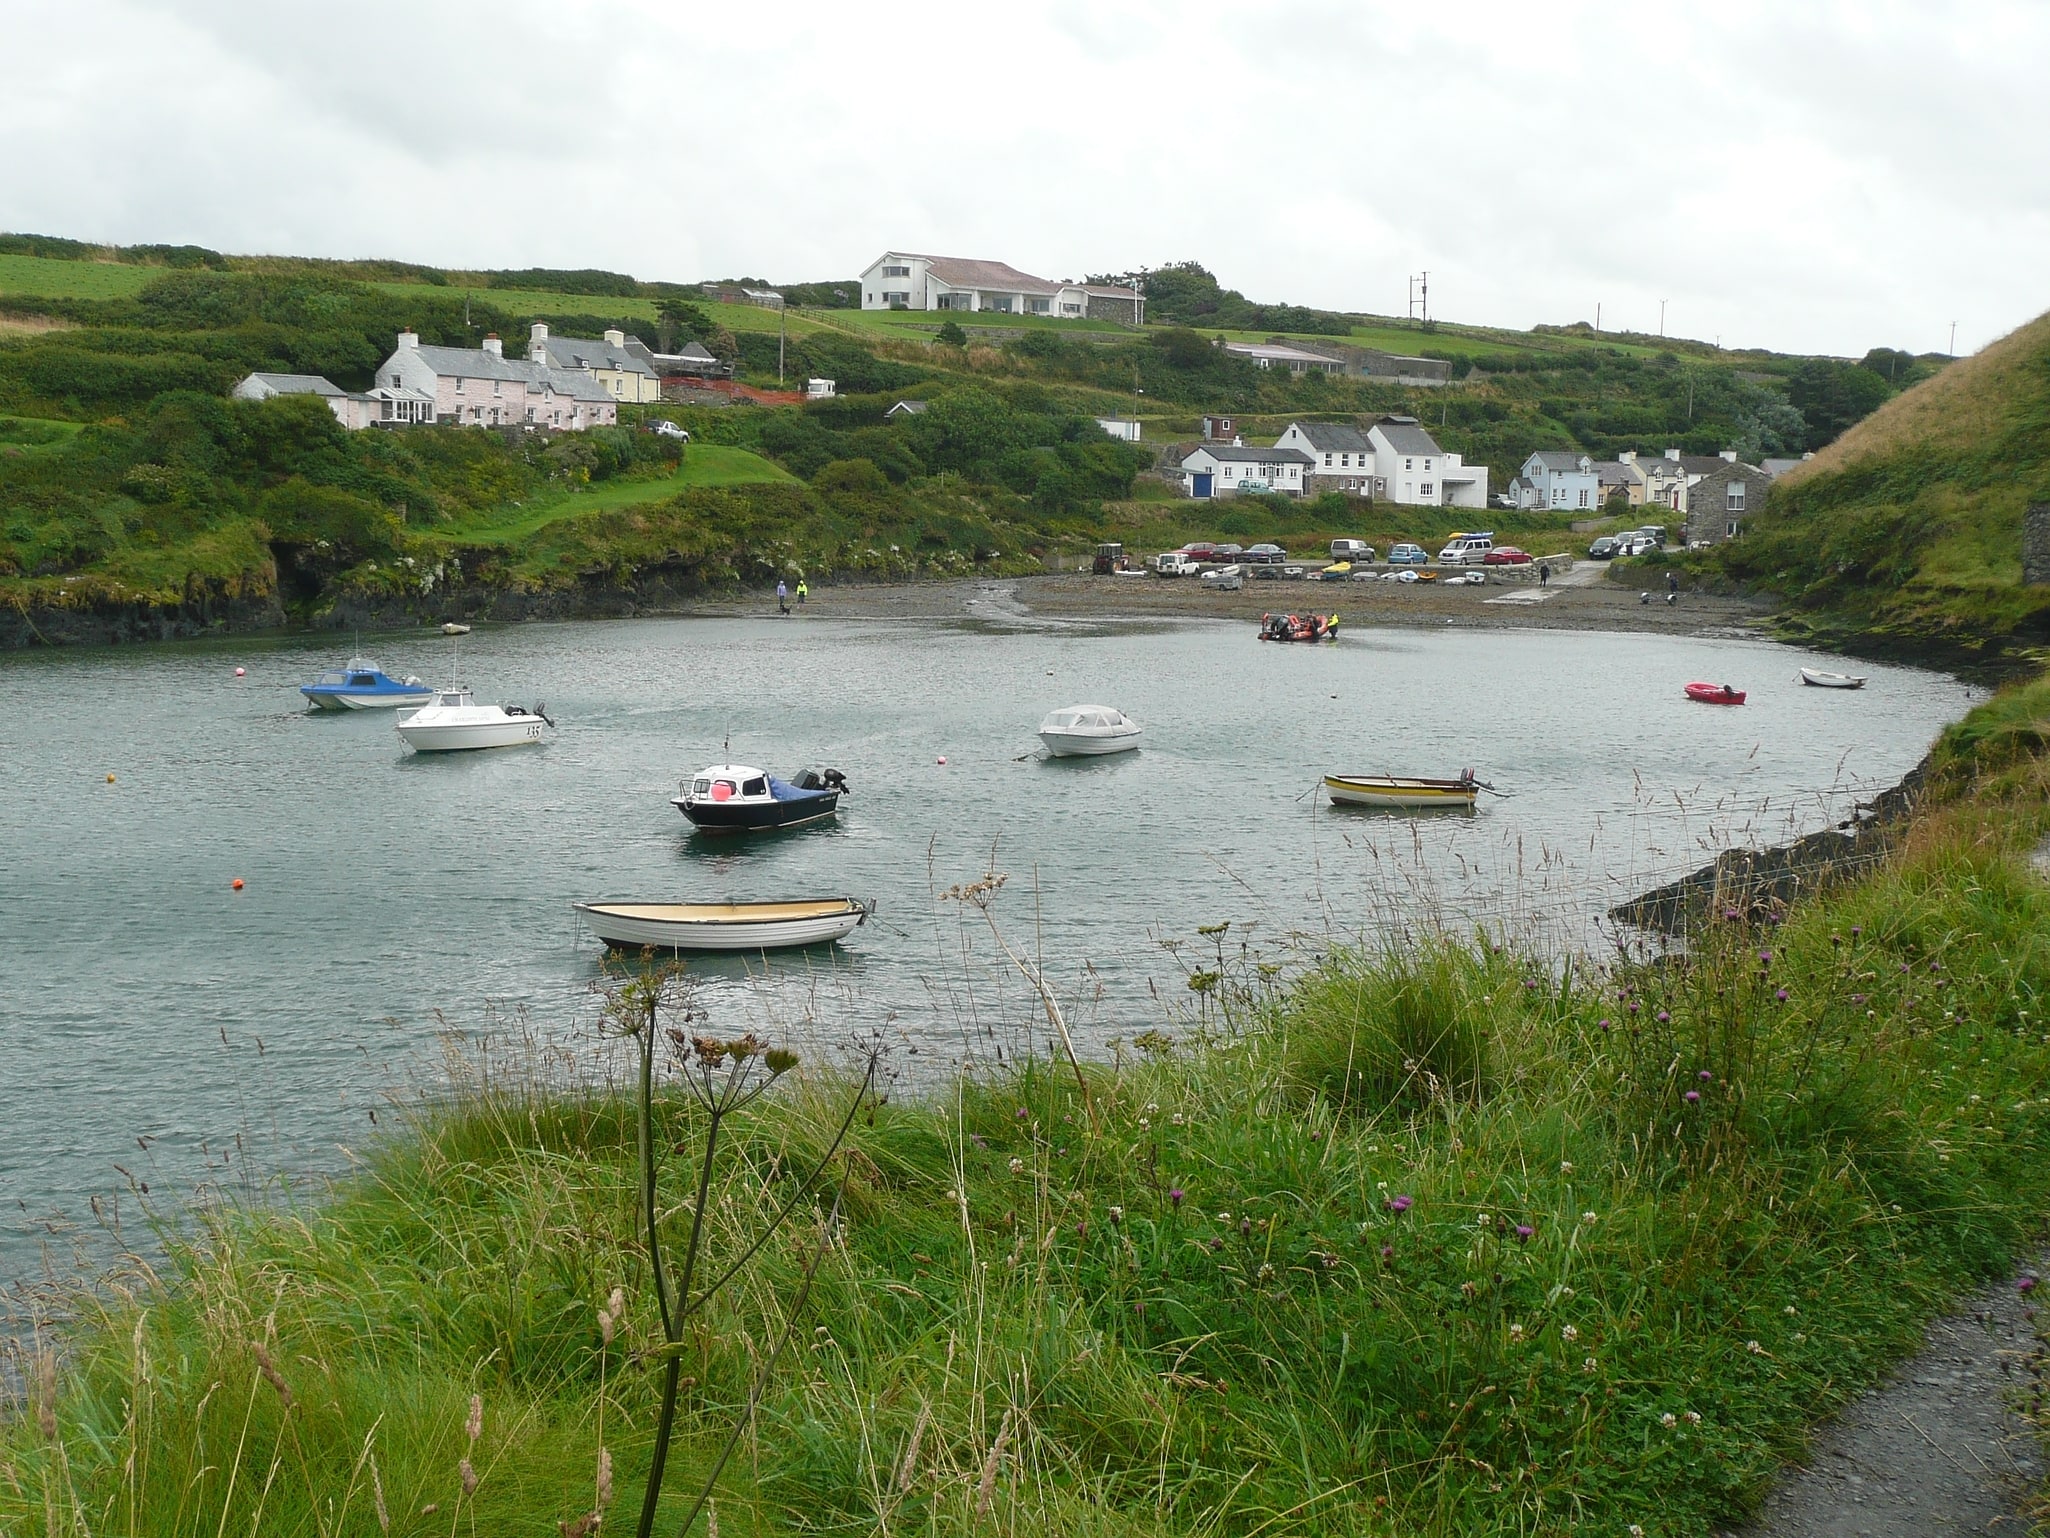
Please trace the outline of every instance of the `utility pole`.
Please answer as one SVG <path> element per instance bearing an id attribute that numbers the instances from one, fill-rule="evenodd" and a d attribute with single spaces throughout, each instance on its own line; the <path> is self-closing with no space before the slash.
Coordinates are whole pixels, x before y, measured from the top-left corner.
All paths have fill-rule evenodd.
<path id="1" fill-rule="evenodd" d="M 1659 334 L 1662 339 L 1665 332 L 1665 312 L 1668 301 L 1664 299 L 1659 300 L 1660 306 Z"/>
<path id="2" fill-rule="evenodd" d="M 1602 304 L 1598 300 L 1597 305 L 1595 324 L 1594 328 L 1597 335 L 1601 333 L 1601 318 Z"/>
<path id="3" fill-rule="evenodd" d="M 778 304 L 779 320 L 779 348 L 778 377 L 779 385 L 784 383 L 785 362 L 784 364 L 787 304 Z"/>
<path id="4" fill-rule="evenodd" d="M 1954 319 L 1950 324 L 1950 338 L 1947 356 L 1955 358 L 1955 336 L 1957 323 Z"/>
<path id="5" fill-rule="evenodd" d="M 1420 319 L 1422 324 L 1427 327 L 1429 323 L 1428 298 L 1428 270 L 1419 275 L 1412 275 L 1409 280 L 1408 318 L 1415 320 Z"/>

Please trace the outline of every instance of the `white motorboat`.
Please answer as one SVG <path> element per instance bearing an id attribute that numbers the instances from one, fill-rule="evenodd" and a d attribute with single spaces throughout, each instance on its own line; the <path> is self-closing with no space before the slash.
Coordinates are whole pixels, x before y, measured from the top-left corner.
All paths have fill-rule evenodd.
<path id="1" fill-rule="evenodd" d="M 1051 712 L 1040 724 L 1038 735 L 1050 754 L 1055 757 L 1104 755 L 1137 749 L 1143 728 L 1116 708 L 1098 705 L 1079 705 Z"/>
<path id="2" fill-rule="evenodd" d="M 1799 670 L 1803 684 L 1811 686 L 1840 689 L 1857 689 L 1864 686 L 1866 677 L 1803 667 Z"/>
<path id="3" fill-rule="evenodd" d="M 866 920 L 875 905 L 848 898 L 712 903 L 655 903 L 622 901 L 572 904 L 591 931 L 610 946 L 626 949 L 646 948 L 681 951 L 752 951 L 828 943 L 842 939 Z"/>
<path id="4" fill-rule="evenodd" d="M 436 690 L 428 705 L 400 716 L 394 729 L 417 752 L 459 751 L 541 743 L 546 729 L 554 725 L 539 704 L 530 710 L 517 706 L 479 705 L 470 689 L 459 684 Z"/>

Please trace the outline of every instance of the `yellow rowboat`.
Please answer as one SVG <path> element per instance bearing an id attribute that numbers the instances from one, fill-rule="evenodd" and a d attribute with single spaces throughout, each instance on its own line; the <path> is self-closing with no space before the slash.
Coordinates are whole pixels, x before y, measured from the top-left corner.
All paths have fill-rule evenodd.
<path id="1" fill-rule="evenodd" d="M 1479 790 L 1493 788 L 1475 779 L 1470 771 L 1464 771 L 1460 777 L 1451 779 L 1358 775 L 1327 775 L 1322 782 L 1333 804 L 1391 809 L 1473 809 Z"/>

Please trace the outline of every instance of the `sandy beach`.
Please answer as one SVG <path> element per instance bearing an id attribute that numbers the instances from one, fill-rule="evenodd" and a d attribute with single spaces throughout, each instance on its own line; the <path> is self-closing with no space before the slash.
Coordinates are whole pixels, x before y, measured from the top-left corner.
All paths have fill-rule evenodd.
<path id="1" fill-rule="evenodd" d="M 1438 583 L 1250 581 L 1239 592 L 1218 592 L 1193 579 L 1066 574 L 971 581 L 814 587 L 805 605 L 791 604 L 793 616 L 888 619 L 967 618 L 1004 615 L 1099 621 L 1219 618 L 1255 625 L 1265 612 L 1310 611 L 1339 614 L 1343 629 L 1367 626 L 1582 630 L 1720 636 L 1760 633 L 1773 608 L 1763 601 L 1682 591 L 1670 606 L 1661 587 L 1642 603 L 1639 589 L 1607 580 L 1607 567 L 1583 563 L 1542 589 L 1534 577 L 1489 575 L 1488 584 L 1447 586 Z M 771 594 L 693 604 L 690 612 L 725 614 L 775 613 Z"/>

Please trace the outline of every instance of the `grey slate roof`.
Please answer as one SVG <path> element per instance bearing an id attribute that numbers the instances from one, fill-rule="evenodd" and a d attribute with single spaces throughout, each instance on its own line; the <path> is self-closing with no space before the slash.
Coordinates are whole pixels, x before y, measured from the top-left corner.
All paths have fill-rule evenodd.
<path id="1" fill-rule="evenodd" d="M 278 394 L 313 394 L 325 397 L 343 397 L 346 393 L 323 376 L 286 373 L 273 373 L 258 371 L 249 376 L 260 381 Z"/>
<path id="2" fill-rule="evenodd" d="M 1394 452 L 1409 455 L 1439 456 L 1445 453 L 1427 431 L 1413 419 L 1390 417 L 1378 423 L 1375 428 Z"/>
<path id="3" fill-rule="evenodd" d="M 1276 464 L 1297 463 L 1308 465 L 1313 463 L 1309 456 L 1292 449 L 1257 446 L 1240 446 L 1213 443 L 1202 445 L 1198 452 L 1207 453 L 1219 462 Z"/>
<path id="4" fill-rule="evenodd" d="M 529 376 L 529 365 L 521 360 L 509 360 L 480 348 L 470 349 L 421 344 L 412 350 L 439 376 L 525 381 Z"/>
<path id="5" fill-rule="evenodd" d="M 529 359 L 538 348 L 542 360 L 552 367 L 566 369 L 602 369 L 656 377 L 653 368 L 632 350 L 638 338 L 627 338 L 627 344 L 617 347 L 606 341 L 562 336 L 550 336 L 530 345 Z"/>
<path id="6" fill-rule="evenodd" d="M 1605 486 L 1616 485 L 1628 486 L 1636 483 L 1637 477 L 1632 467 L 1620 461 L 1598 461 L 1594 467 L 1601 485 Z"/>
<path id="7" fill-rule="evenodd" d="M 1291 424 L 1318 452 L 1372 452 L 1372 447 L 1364 433 L 1349 424 L 1298 421 Z"/>
<path id="8" fill-rule="evenodd" d="M 926 262 L 931 275 L 952 287 L 1033 293 L 1050 295 L 1057 292 L 1059 285 L 1023 272 L 1003 262 L 977 259 L 965 259 L 924 254 L 894 252 L 889 255 L 915 257 Z"/>
<path id="9" fill-rule="evenodd" d="M 1578 472 L 1581 455 L 1570 451 L 1538 451 L 1532 456 L 1545 469 L 1561 472 Z"/>

